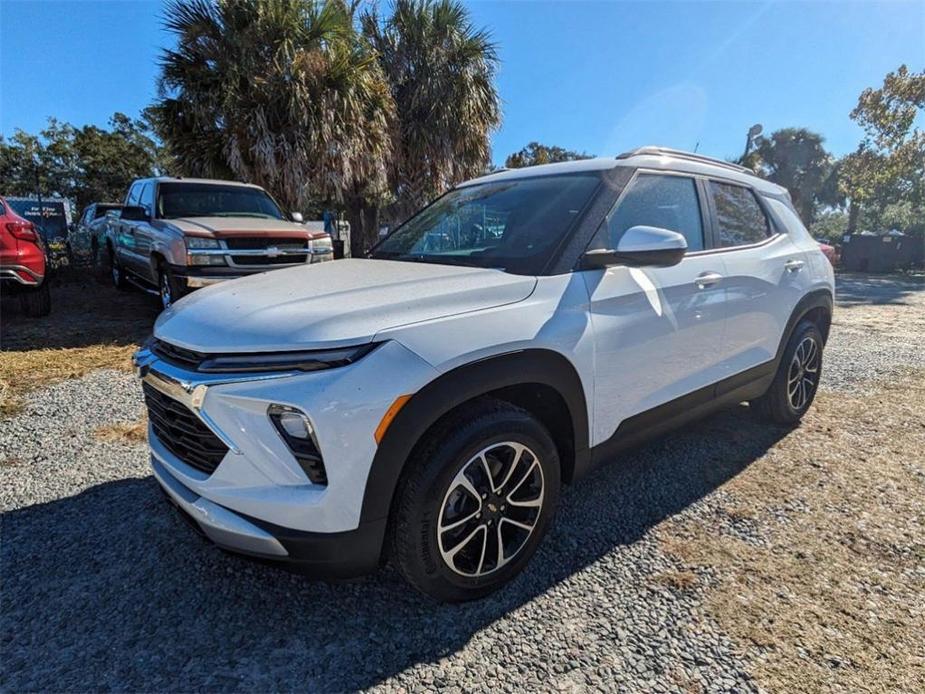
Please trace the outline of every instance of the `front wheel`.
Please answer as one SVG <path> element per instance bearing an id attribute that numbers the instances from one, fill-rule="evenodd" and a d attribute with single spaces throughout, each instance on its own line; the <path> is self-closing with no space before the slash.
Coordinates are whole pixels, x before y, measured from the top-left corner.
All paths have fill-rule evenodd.
<path id="1" fill-rule="evenodd" d="M 162 263 L 159 268 L 158 275 L 158 291 L 161 303 L 162 309 L 170 308 L 174 303 L 182 297 L 183 293 L 183 287 L 177 281 L 169 267 Z"/>
<path id="2" fill-rule="evenodd" d="M 417 447 L 397 502 L 392 531 L 393 557 L 402 575 L 418 590 L 438 600 L 456 602 L 479 598 L 496 590 L 519 574 L 532 557 L 554 517 L 560 489 L 560 465 L 556 447 L 546 428 L 525 410 L 504 402 L 486 399 L 465 407 L 436 426 Z"/>
<path id="3" fill-rule="evenodd" d="M 783 425 L 792 425 L 797 423 L 810 407 L 817 391 L 822 371 L 823 337 L 816 324 L 805 319 L 797 325 L 784 351 L 778 370 L 770 387 L 764 395 L 750 403 L 761 418 Z"/>

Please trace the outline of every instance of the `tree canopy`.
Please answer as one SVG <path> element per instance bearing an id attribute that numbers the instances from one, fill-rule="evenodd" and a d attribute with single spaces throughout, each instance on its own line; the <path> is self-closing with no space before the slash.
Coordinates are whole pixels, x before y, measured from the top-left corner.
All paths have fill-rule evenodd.
<path id="1" fill-rule="evenodd" d="M 890 208 L 896 210 L 896 205 L 908 205 L 912 211 L 912 216 L 925 217 L 925 132 L 917 125 L 925 111 L 925 72 L 913 73 L 904 64 L 894 72 L 888 73 L 879 89 L 868 88 L 863 91 L 850 117 L 865 129 L 865 136 L 857 150 L 845 158 L 841 167 L 840 184 L 842 192 L 852 201 L 852 231 L 856 225 L 863 208 L 868 223 L 889 224 L 889 219 L 879 217 Z"/>
<path id="2" fill-rule="evenodd" d="M 578 152 L 555 146 L 548 146 L 535 141 L 529 143 L 526 147 L 508 156 L 505 162 L 505 168 L 519 168 L 537 165 L 592 158 L 593 155 L 582 152 Z"/>
<path id="3" fill-rule="evenodd" d="M 838 195 L 835 160 L 824 147 L 824 138 L 819 134 L 804 128 L 785 128 L 776 131 L 769 136 L 756 138 L 754 148 L 743 163 L 765 178 L 784 187 L 789 191 L 795 207 L 807 226 L 812 224 L 820 207 L 838 203 Z"/>
<path id="4" fill-rule="evenodd" d="M 386 192 L 388 159 L 391 154 L 394 106 L 382 71 L 369 45 L 357 36 L 350 9 L 341 1 L 281 0 L 171 0 L 165 8 L 165 25 L 177 38 L 176 48 L 164 51 L 161 60 L 160 97 L 153 108 L 159 130 L 181 170 L 188 175 L 240 179 L 263 186 L 289 209 L 302 209 L 315 200 L 343 203 L 351 196 L 376 197 Z"/>
<path id="5" fill-rule="evenodd" d="M 47 127 L 35 135 L 18 130 L 8 139 L 0 138 L 0 187 L 7 195 L 30 195 L 59 196 L 74 200 L 79 209 L 92 202 L 121 200 L 130 182 L 136 178 L 162 173 L 169 164 L 146 119 L 133 119 L 121 113 L 115 113 L 109 121 L 109 130 L 89 125 L 80 128 L 50 117 Z"/>
<path id="6" fill-rule="evenodd" d="M 390 88 L 397 114 L 397 128 L 391 165 L 393 204 L 387 212 L 394 221 L 401 221 L 421 206 L 457 183 L 483 172 L 490 160 L 489 136 L 501 123 L 501 106 L 495 83 L 498 60 L 495 45 L 485 30 L 474 27 L 465 8 L 456 0 L 395 0 L 388 15 L 381 17 L 375 9 L 365 12 L 361 19 L 363 32 L 376 52 Z"/>

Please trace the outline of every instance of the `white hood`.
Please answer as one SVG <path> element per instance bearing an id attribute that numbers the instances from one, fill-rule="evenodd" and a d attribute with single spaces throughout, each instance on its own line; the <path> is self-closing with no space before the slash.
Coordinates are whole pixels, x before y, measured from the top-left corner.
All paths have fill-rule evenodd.
<path id="1" fill-rule="evenodd" d="M 371 342 L 376 333 L 389 328 L 522 301 L 531 294 L 536 284 L 535 277 L 511 275 L 498 270 L 394 261 L 349 259 L 277 270 L 230 281 L 196 291 L 160 315 L 155 326 L 155 336 L 184 348 L 210 353 L 254 352 L 328 348 Z"/>

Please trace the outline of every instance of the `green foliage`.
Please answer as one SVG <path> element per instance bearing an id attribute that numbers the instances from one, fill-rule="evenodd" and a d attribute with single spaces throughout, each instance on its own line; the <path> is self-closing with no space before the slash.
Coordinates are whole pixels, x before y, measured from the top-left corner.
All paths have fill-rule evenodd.
<path id="1" fill-rule="evenodd" d="M 483 173 L 490 160 L 489 136 L 501 123 L 501 106 L 495 83 L 498 60 L 495 46 L 487 32 L 472 25 L 468 11 L 456 0 L 394 0 L 389 13 L 382 18 L 374 9 L 363 13 L 360 20 L 365 35 L 376 52 L 380 66 L 388 81 L 397 116 L 396 146 L 390 168 L 393 203 L 386 212 L 394 220 L 399 222 L 422 205 L 461 181 Z"/>
<path id="2" fill-rule="evenodd" d="M 17 130 L 8 141 L 0 135 L 0 190 L 9 195 L 43 195 L 65 197 L 75 202 L 78 210 L 94 201 L 120 201 L 132 179 L 162 172 L 166 161 L 147 121 L 143 119 L 132 119 L 122 113 L 115 113 L 110 120 L 108 130 L 90 125 L 78 128 L 50 117 L 47 127 L 36 135 Z"/>
<path id="3" fill-rule="evenodd" d="M 165 7 L 165 27 L 178 39 L 176 49 L 164 51 L 161 60 L 160 97 L 150 111 L 181 172 L 190 175 L 244 180 L 264 186 L 289 209 L 301 209 L 316 201 L 345 202 L 349 197 L 378 198 L 386 192 L 388 162 L 392 152 L 394 107 L 386 80 L 372 50 L 355 29 L 351 10 L 342 1 L 280 0 L 172 0 Z"/>
<path id="4" fill-rule="evenodd" d="M 833 245 L 841 243 L 842 236 L 846 233 L 849 221 L 849 216 L 845 211 L 834 209 L 824 211 L 817 214 L 816 218 L 809 228 L 811 234 L 815 239 L 823 240 Z"/>
<path id="5" fill-rule="evenodd" d="M 839 203 L 836 166 L 833 157 L 823 148 L 824 138 L 820 135 L 804 128 L 786 128 L 773 132 L 770 137 L 760 137 L 756 139 L 754 148 L 744 163 L 765 178 L 787 188 L 797 210 L 805 223 L 811 226 L 820 207 L 835 205 Z"/>
<path id="6" fill-rule="evenodd" d="M 534 141 L 519 151 L 508 156 L 505 162 L 505 168 L 520 168 L 530 166 L 576 160 L 589 159 L 593 156 L 586 153 L 569 150 L 556 146 L 548 146 Z"/>
<path id="7" fill-rule="evenodd" d="M 913 74 L 903 65 L 886 76 L 880 89 L 864 89 L 850 117 L 865 129 L 865 137 L 856 151 L 843 159 L 840 181 L 841 191 L 851 198 L 852 203 L 864 209 L 862 222 L 873 228 L 887 228 L 892 221 L 901 221 L 901 216 L 884 216 L 890 207 L 896 205 L 908 205 L 913 214 L 907 223 L 914 224 L 915 216 L 925 210 L 925 131 L 916 126 L 925 111 L 925 71 Z"/>

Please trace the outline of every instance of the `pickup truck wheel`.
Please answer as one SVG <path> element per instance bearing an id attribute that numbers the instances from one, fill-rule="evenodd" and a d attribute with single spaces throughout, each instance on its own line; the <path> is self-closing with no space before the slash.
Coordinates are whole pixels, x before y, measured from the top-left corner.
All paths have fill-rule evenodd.
<path id="1" fill-rule="evenodd" d="M 114 250 L 109 246 L 107 253 L 111 279 L 113 284 L 117 289 L 124 290 L 128 289 L 128 283 L 125 275 L 125 271 L 115 256 Z"/>
<path id="2" fill-rule="evenodd" d="M 182 297 L 184 293 L 183 287 L 177 282 L 170 268 L 166 266 L 162 263 L 159 267 L 158 274 L 158 287 L 162 308 L 165 310 Z"/>
<path id="3" fill-rule="evenodd" d="M 20 303 L 23 313 L 30 317 L 41 317 L 49 315 L 51 308 L 50 288 L 47 282 L 43 282 L 39 287 L 26 291 L 20 295 Z"/>
<path id="4" fill-rule="evenodd" d="M 560 467 L 556 446 L 546 429 L 527 411 L 499 400 L 485 399 L 460 409 L 431 430 L 416 448 L 397 501 L 392 526 L 393 557 L 402 575 L 418 590 L 438 600 L 456 602 L 480 598 L 496 590 L 519 574 L 533 555 L 553 519 L 559 495 Z"/>
<path id="5" fill-rule="evenodd" d="M 818 327 L 812 321 L 804 320 L 798 324 L 787 344 L 775 377 L 767 392 L 749 404 L 762 419 L 783 425 L 792 425 L 797 423 L 810 407 L 816 394 L 822 370 L 823 337 Z"/>

